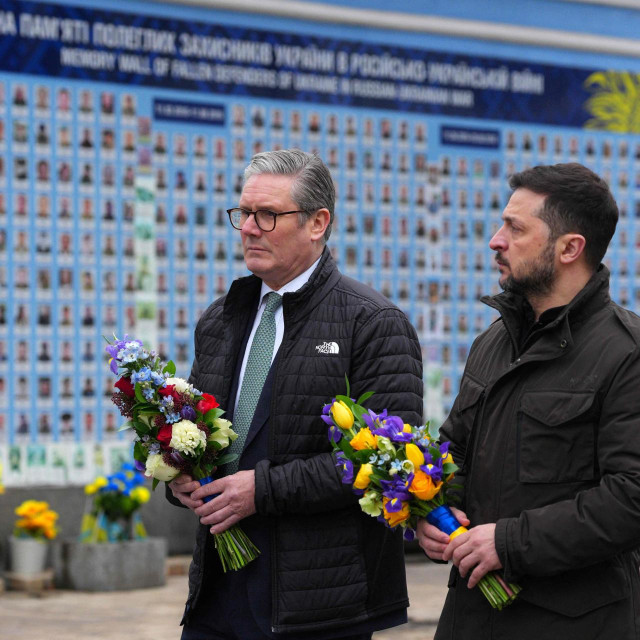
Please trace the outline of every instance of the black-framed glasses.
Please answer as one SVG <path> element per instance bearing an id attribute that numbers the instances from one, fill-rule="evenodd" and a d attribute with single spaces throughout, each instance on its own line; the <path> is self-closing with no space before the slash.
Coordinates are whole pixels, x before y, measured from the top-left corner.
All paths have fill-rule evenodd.
<path id="1" fill-rule="evenodd" d="M 240 208 L 232 208 L 227 210 L 231 224 L 236 230 L 241 230 L 250 215 L 254 215 L 256 225 L 264 232 L 270 232 L 275 229 L 277 217 L 297 213 L 306 213 L 306 210 L 297 210 L 277 213 L 269 210 L 263 210 L 251 211 Z"/>

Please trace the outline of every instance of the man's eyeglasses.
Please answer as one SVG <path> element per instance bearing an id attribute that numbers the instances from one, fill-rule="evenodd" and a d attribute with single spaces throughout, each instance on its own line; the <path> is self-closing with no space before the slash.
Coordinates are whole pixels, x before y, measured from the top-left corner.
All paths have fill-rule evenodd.
<path id="1" fill-rule="evenodd" d="M 305 209 L 278 213 L 268 210 L 249 211 L 241 208 L 233 208 L 227 210 L 231 224 L 236 230 L 241 230 L 250 215 L 254 215 L 256 225 L 264 232 L 269 232 L 274 230 L 276 225 L 276 220 L 278 216 L 287 215 L 297 213 L 306 213 Z"/>

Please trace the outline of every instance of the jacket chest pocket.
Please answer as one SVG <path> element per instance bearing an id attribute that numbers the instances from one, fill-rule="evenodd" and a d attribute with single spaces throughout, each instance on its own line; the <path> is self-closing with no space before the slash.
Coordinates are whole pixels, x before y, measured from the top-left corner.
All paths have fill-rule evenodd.
<path id="1" fill-rule="evenodd" d="M 595 464 L 596 427 L 597 421 L 593 408 L 595 394 L 591 391 L 549 391 L 525 392 L 521 399 L 518 415 L 518 467 L 519 481 L 525 483 L 558 483 L 581 482 L 592 480 L 596 477 Z"/>
<path id="2" fill-rule="evenodd" d="M 462 381 L 460 391 L 457 400 L 457 418 L 463 424 L 467 437 L 473 429 L 478 410 L 481 404 L 481 401 L 485 387 L 467 375 Z"/>

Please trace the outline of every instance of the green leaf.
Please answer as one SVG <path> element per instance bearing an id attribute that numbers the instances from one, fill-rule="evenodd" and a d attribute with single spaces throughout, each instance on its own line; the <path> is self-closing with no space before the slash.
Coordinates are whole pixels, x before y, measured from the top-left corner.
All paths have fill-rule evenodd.
<path id="1" fill-rule="evenodd" d="M 346 391 L 347 396 L 350 396 L 350 385 L 347 374 L 345 373 Z"/>
<path id="2" fill-rule="evenodd" d="M 118 430 L 119 432 L 128 430 L 129 429 L 133 428 L 133 424 L 132 420 L 127 420 Z"/>
<path id="3" fill-rule="evenodd" d="M 454 463 L 449 463 L 451 462 L 447 463 L 443 463 L 443 475 L 447 476 L 459 470 L 459 467 Z"/>
<path id="4" fill-rule="evenodd" d="M 203 416 L 205 422 L 211 423 L 216 419 L 220 417 L 224 412 L 219 408 L 215 408 L 210 410 Z"/>
<path id="5" fill-rule="evenodd" d="M 155 489 L 159 483 L 159 481 L 157 478 L 153 478 L 152 485 L 152 490 L 156 490 Z"/>
<path id="6" fill-rule="evenodd" d="M 176 372 L 176 367 L 174 362 L 170 360 L 166 364 L 162 371 L 164 373 L 168 373 L 170 377 L 174 376 Z"/>
<path id="7" fill-rule="evenodd" d="M 220 466 L 224 464 L 226 464 L 235 460 L 238 458 L 238 454 L 234 453 L 227 453 L 217 458 L 215 462 L 216 466 Z"/>
<path id="8" fill-rule="evenodd" d="M 135 396 L 138 401 L 145 404 L 148 402 L 142 393 L 142 387 L 141 383 L 136 383 L 135 386 Z"/>
<path id="9" fill-rule="evenodd" d="M 342 401 L 346 404 L 351 408 L 354 404 L 350 397 L 342 395 L 337 395 L 336 397 L 335 395 L 336 401 Z"/>
<path id="10" fill-rule="evenodd" d="M 357 399 L 357 404 L 361 405 L 362 404 L 369 398 L 376 393 L 372 391 L 369 391 L 364 393 Z"/>

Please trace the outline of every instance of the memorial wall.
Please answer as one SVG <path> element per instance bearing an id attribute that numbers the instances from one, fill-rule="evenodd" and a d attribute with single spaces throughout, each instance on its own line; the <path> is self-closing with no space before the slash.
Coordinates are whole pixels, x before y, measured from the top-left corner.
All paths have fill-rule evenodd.
<path id="1" fill-rule="evenodd" d="M 188 376 L 193 353 L 192 334 L 199 315 L 245 271 L 239 234 L 230 226 L 225 210 L 237 205 L 244 168 L 253 154 L 264 150 L 295 147 L 318 153 L 330 167 L 338 189 L 336 225 L 329 245 L 343 272 L 376 288 L 407 312 L 424 348 L 425 416 L 437 427 L 450 409 L 472 340 L 496 317 L 479 297 L 498 292 L 497 274 L 488 245 L 509 195 L 507 176 L 530 165 L 582 161 L 609 180 L 620 206 L 620 223 L 606 260 L 613 273 L 612 296 L 622 305 L 640 309 L 640 135 L 638 62 L 634 59 L 513 44 L 491 48 L 479 40 L 331 24 L 169 4 L 131 3 L 116 12 L 97 2 L 39 3 L 4 0 L 0 12 L 0 458 L 5 486 L 82 484 L 130 457 L 129 435 L 118 432 L 120 417 L 110 400 L 114 380 L 104 355 L 105 338 L 127 334 L 141 339 L 177 364 L 178 375 Z"/>

